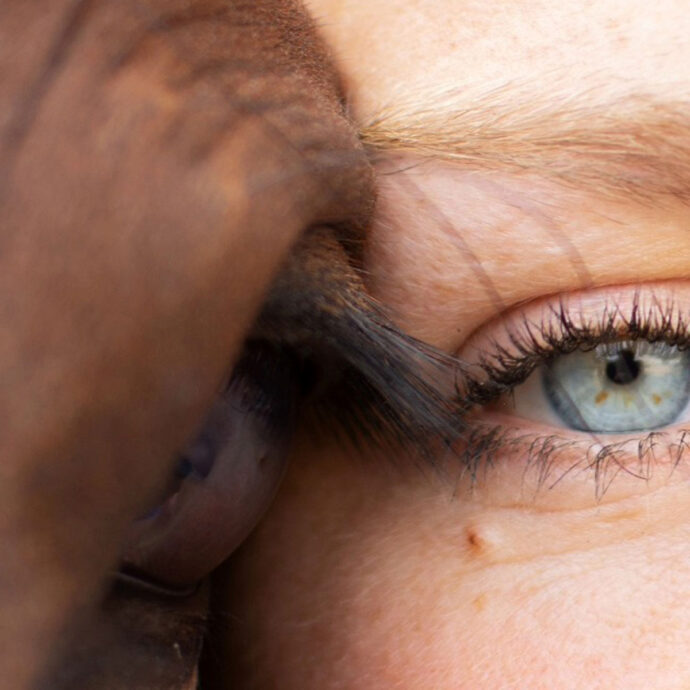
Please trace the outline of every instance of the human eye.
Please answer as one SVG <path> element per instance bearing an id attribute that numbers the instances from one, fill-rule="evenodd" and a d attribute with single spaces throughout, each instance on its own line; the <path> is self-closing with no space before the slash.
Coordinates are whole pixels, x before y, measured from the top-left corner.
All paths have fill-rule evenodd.
<path id="1" fill-rule="evenodd" d="M 604 288 L 547 298 L 523 305 L 480 329 L 461 350 L 472 373 L 466 381 L 466 397 L 474 402 L 467 418 L 469 431 L 461 453 L 464 464 L 476 475 L 500 456 L 502 463 L 516 464 L 537 480 L 538 487 L 555 487 L 565 477 L 582 476 L 591 480 L 596 496 L 603 497 L 617 476 L 650 480 L 664 468 L 666 476 L 679 466 L 686 450 L 690 413 L 690 344 L 687 321 L 690 293 L 688 284 L 661 283 L 649 285 Z"/>
<path id="2" fill-rule="evenodd" d="M 622 339 L 609 341 L 562 356 L 556 356 L 530 377 L 537 379 L 528 391 L 525 384 L 512 394 L 516 413 L 529 419 L 534 408 L 547 406 L 558 422 L 571 429 L 606 434 L 663 428 L 676 420 L 684 411 L 688 402 L 688 353 L 669 343 Z"/>

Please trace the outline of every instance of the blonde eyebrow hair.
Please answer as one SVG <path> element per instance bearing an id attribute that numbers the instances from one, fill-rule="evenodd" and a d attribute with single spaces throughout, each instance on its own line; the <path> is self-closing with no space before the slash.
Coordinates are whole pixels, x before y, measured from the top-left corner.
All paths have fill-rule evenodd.
<path id="1" fill-rule="evenodd" d="M 690 205 L 690 100 L 629 93 L 599 93 L 595 90 L 540 93 L 511 85 L 504 85 L 473 97 L 454 91 L 443 92 L 381 110 L 360 125 L 361 139 L 374 158 L 400 154 L 459 164 L 468 169 L 501 170 L 517 173 L 534 173 L 601 194 L 646 202 L 660 202 L 660 197 L 673 198 Z"/>

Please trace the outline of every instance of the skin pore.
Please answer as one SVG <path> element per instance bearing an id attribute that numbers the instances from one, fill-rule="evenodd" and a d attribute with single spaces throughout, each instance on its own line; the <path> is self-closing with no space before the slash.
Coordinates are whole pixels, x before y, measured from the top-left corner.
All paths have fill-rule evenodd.
<path id="1" fill-rule="evenodd" d="M 499 445 L 473 481 L 457 459 L 463 452 L 440 454 L 435 470 L 419 470 L 412 449 L 394 461 L 302 434 L 281 493 L 262 526 L 216 580 L 217 606 L 231 621 L 221 645 L 237 687 L 300 689 L 684 688 L 690 686 L 690 585 L 688 468 L 680 437 L 690 422 L 682 415 L 651 452 L 638 449 L 645 432 L 629 432 L 615 463 L 590 462 L 607 439 L 520 417 L 499 401 L 470 412 L 469 426 L 501 424 L 529 441 Z M 689 98 L 690 20 L 681 1 L 572 3 L 513 2 L 487 8 L 486 3 L 421 0 L 398 3 L 310 0 L 309 7 L 338 58 L 353 110 L 377 161 L 379 203 L 364 257 L 369 288 L 408 333 L 471 362 L 509 331 L 507 324 L 540 323 L 565 301 L 571 321 L 597 321 L 603 313 L 617 312 L 622 326 L 632 320 L 632 304 L 672 305 L 682 320 L 690 319 L 688 206 L 682 178 L 683 162 L 672 156 L 690 135 L 673 112 Z M 421 128 L 445 122 L 460 153 L 475 139 L 473 154 L 453 156 L 436 143 L 441 135 L 411 136 L 410 121 Z M 457 132 L 476 102 L 501 113 L 488 129 Z M 549 455 L 548 473 L 533 457 L 534 438 L 560 438 L 560 451 Z M 567 150 L 565 134 L 548 147 L 549 132 L 591 134 L 590 140 Z M 621 138 L 628 149 L 607 150 L 612 134 L 627 122 L 639 125 Z M 524 138 L 498 137 L 519 124 L 528 129 Z M 481 157 L 481 144 L 500 155 Z M 665 146 L 664 133 L 680 146 Z M 516 141 L 538 142 L 525 150 Z"/>

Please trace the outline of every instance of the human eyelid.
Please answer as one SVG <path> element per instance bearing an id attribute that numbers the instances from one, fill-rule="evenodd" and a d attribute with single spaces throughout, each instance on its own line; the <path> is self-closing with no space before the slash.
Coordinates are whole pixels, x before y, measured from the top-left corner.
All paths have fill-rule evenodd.
<path id="1" fill-rule="evenodd" d="M 578 433 L 496 412 L 494 401 L 509 394 L 539 366 L 560 355 L 621 339 L 668 343 L 682 350 L 690 346 L 690 282 L 674 282 L 596 289 L 545 298 L 514 309 L 479 329 L 454 357 L 439 355 L 429 367 L 431 349 L 391 327 L 390 340 L 408 354 L 409 372 L 416 372 L 408 382 L 425 381 L 425 390 L 417 390 L 415 400 L 407 399 L 406 421 L 416 433 L 400 434 L 401 426 L 388 426 L 388 416 L 400 400 L 400 391 L 386 388 L 385 379 L 373 397 L 363 372 L 347 371 L 343 385 L 319 400 L 322 428 L 330 433 L 339 429 L 338 442 L 355 443 L 364 456 L 379 456 L 376 449 L 389 451 L 383 456 L 439 465 L 449 461 L 477 487 L 484 481 L 488 471 L 500 465 L 521 484 L 529 473 L 534 489 L 552 488 L 566 477 L 587 475 L 590 495 L 600 500 L 609 492 L 613 479 L 622 473 L 629 478 L 648 480 L 661 464 L 676 472 L 690 445 L 690 429 L 654 429 L 603 437 L 593 433 Z M 434 396 L 428 397 L 427 383 L 435 381 Z M 415 418 L 416 406 L 423 400 L 424 413 Z"/>
<path id="2" fill-rule="evenodd" d="M 461 350 L 473 374 L 467 380 L 466 396 L 474 402 L 474 411 L 467 418 L 468 432 L 458 451 L 461 462 L 475 479 L 480 478 L 484 469 L 497 463 L 512 464 L 518 471 L 530 476 L 536 489 L 553 488 L 567 477 L 589 477 L 599 500 L 607 493 L 615 477 L 639 478 L 648 483 L 661 467 L 666 468 L 664 476 L 677 472 L 687 454 L 690 437 L 685 419 L 664 428 L 613 434 L 579 430 L 523 418 L 510 412 L 510 394 L 539 367 L 575 351 L 592 350 L 603 343 L 630 342 L 662 343 L 680 351 L 690 347 L 690 283 L 682 281 L 664 283 L 598 289 L 543 299 L 517 309 L 479 330 Z M 507 400 L 503 406 L 493 402 Z"/>
<path id="3" fill-rule="evenodd" d="M 690 347 L 690 281 L 673 281 L 634 286 L 609 287 L 543 298 L 512 310 L 479 329 L 466 341 L 459 353 L 468 374 L 465 393 L 473 401 L 486 403 L 526 379 L 536 366 L 552 357 L 622 339 L 662 342 L 685 349 Z"/>
<path id="4" fill-rule="evenodd" d="M 537 485 L 547 486 L 577 467 L 587 466 L 593 474 L 596 495 L 606 492 L 611 470 L 624 466 L 630 476 L 648 477 L 652 450 L 664 442 L 671 466 L 679 465 L 689 437 L 670 439 L 656 432 L 600 441 L 590 435 L 577 439 L 554 428 L 525 428 L 508 415 L 492 419 L 489 404 L 525 380 L 536 367 L 558 355 L 620 338 L 662 341 L 682 347 L 690 346 L 690 282 L 682 281 L 595 289 L 542 298 L 506 312 L 477 330 L 457 353 L 451 356 L 409 336 L 396 327 L 389 312 L 369 297 L 357 271 L 342 260 L 342 248 L 331 242 L 332 251 L 322 254 L 331 275 L 328 285 L 303 286 L 303 294 L 295 296 L 277 289 L 267 312 L 279 313 L 293 325 L 279 334 L 281 346 L 296 351 L 318 382 L 305 398 L 300 417 L 302 430 L 330 443 L 351 447 L 360 457 L 389 459 L 395 464 L 443 465 L 449 458 L 462 473 L 480 482 L 484 470 L 509 456 L 521 466 L 537 467 Z M 271 318 L 259 321 L 258 337 L 276 337 L 267 326 Z M 331 270 L 340 261 L 342 271 Z"/>

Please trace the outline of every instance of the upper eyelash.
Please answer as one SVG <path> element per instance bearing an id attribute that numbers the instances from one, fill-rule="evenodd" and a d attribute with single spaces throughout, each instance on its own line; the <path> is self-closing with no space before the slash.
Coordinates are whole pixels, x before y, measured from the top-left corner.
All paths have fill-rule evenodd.
<path id="1" fill-rule="evenodd" d="M 351 265 L 341 243 L 329 228 L 315 228 L 302 239 L 273 289 L 252 334 L 254 343 L 267 340 L 280 350 L 290 351 L 312 385 L 305 385 L 304 408 L 308 428 L 314 431 L 324 430 L 331 434 L 339 430 L 341 442 L 370 447 L 414 446 L 418 456 L 433 462 L 435 454 L 431 446 L 440 438 L 451 445 L 465 429 L 454 401 L 454 380 L 459 363 L 455 358 L 409 336 L 396 327 L 383 307 L 367 294 L 359 271 Z"/>
<path id="2" fill-rule="evenodd" d="M 604 310 L 593 323 L 579 323 L 563 299 L 551 307 L 552 318 L 546 322 L 536 323 L 523 316 L 520 327 L 508 333 L 510 348 L 493 341 L 487 352 L 480 354 L 477 373 L 465 377 L 465 388 L 462 394 L 465 406 L 484 405 L 511 391 L 515 386 L 525 381 L 536 368 L 558 356 L 570 354 L 576 350 L 593 349 L 603 343 L 624 340 L 630 341 L 663 342 L 682 350 L 690 347 L 690 324 L 685 320 L 672 301 L 662 303 L 656 299 L 644 309 L 638 289 L 629 307 L 625 309 L 614 303 Z"/>

